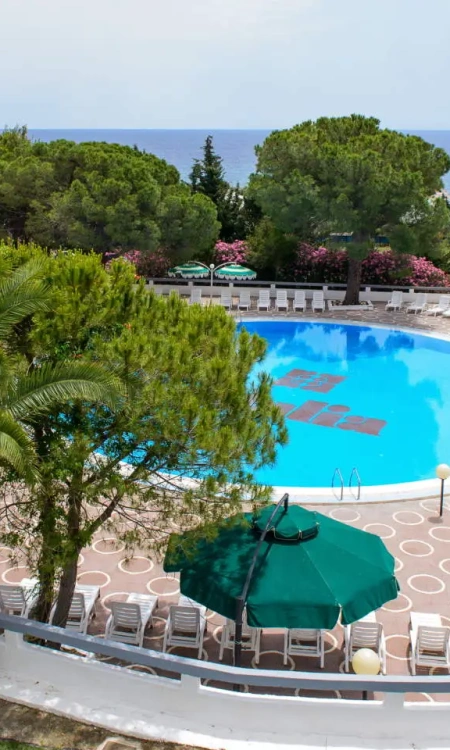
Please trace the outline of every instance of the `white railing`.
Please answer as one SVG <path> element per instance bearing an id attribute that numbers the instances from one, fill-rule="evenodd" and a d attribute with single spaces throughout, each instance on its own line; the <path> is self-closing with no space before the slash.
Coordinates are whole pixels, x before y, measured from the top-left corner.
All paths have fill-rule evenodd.
<path id="1" fill-rule="evenodd" d="M 246 742 L 249 748 L 279 746 L 285 743 L 297 747 L 386 747 L 426 747 L 443 742 L 448 735 L 450 703 L 405 702 L 405 693 L 450 693 L 450 676 L 381 676 L 366 678 L 355 675 L 244 669 L 185 658 L 107 641 L 93 636 L 85 636 L 20 618 L 0 615 L 0 627 L 6 630 L 0 641 L 0 697 L 105 727 L 111 731 L 144 738 L 156 738 L 216 748 L 235 748 Z M 352 700 L 296 697 L 294 691 L 302 689 L 320 691 L 363 691 L 383 693 L 383 700 Z M 23 634 L 76 649 L 86 656 L 56 650 L 24 641 Z M 94 659 L 93 653 L 128 663 L 128 668 Z M 229 687 L 238 685 L 245 691 L 250 686 L 267 689 L 265 694 L 233 691 Z M 173 673 L 176 679 L 136 671 L 137 668 Z M 291 696 L 270 694 L 271 688 L 291 688 Z M 228 685 L 229 689 L 219 689 L 210 685 L 211 681 Z"/>

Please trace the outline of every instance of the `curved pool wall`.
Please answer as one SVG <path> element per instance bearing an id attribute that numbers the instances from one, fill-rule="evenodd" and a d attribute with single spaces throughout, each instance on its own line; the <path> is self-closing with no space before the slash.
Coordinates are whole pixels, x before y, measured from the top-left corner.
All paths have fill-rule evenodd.
<path id="1" fill-rule="evenodd" d="M 392 501 L 436 496 L 440 490 L 439 481 L 434 477 L 437 463 L 450 462 L 450 336 L 397 327 L 324 319 L 264 317 L 243 319 L 239 324 L 268 339 L 268 354 L 258 369 L 269 371 L 274 379 L 273 396 L 285 413 L 290 437 L 289 446 L 280 449 L 275 469 L 262 469 L 257 476 L 260 482 L 273 485 L 275 498 L 287 491 L 294 502 L 357 502 L 357 483 L 354 476 L 353 490 L 348 487 L 349 474 L 355 466 L 361 477 L 360 501 Z M 345 486 L 341 501 L 340 482 L 336 479 L 334 492 L 331 485 L 334 468 L 340 468 Z"/>

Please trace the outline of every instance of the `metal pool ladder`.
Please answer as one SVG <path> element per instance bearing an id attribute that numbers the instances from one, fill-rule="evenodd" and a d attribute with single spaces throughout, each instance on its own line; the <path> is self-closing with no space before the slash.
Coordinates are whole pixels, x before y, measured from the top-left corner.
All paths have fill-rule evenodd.
<path id="1" fill-rule="evenodd" d="M 349 481 L 349 486 L 350 492 L 352 492 L 353 486 L 352 487 L 352 482 L 354 477 L 356 478 L 357 486 L 357 492 L 356 499 L 358 500 L 360 499 L 361 489 L 361 479 L 358 471 L 356 467 L 355 466 L 352 470 Z"/>
<path id="2" fill-rule="evenodd" d="M 357 492 L 356 496 L 356 500 L 360 500 L 361 488 L 361 479 L 357 468 L 354 466 L 350 475 L 348 486 L 352 495 L 353 485 L 353 479 L 356 479 Z M 331 486 L 334 491 L 335 487 L 336 477 L 339 481 L 340 493 L 340 500 L 343 501 L 344 489 L 344 480 L 340 468 L 336 467 L 334 471 L 332 479 Z"/>

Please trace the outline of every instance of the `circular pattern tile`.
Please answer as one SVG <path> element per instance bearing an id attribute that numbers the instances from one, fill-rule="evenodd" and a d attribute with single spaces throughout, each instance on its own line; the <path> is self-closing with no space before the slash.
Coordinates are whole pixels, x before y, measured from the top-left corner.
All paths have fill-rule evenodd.
<path id="1" fill-rule="evenodd" d="M 450 526 L 440 526 L 438 527 L 429 529 L 428 534 L 435 540 L 446 543 L 450 543 Z"/>
<path id="2" fill-rule="evenodd" d="M 128 559 L 126 558 L 119 561 L 118 566 L 121 571 L 129 575 L 141 575 L 150 572 L 154 567 L 153 561 L 143 556 L 135 556 Z"/>
<path id="3" fill-rule="evenodd" d="M 412 608 L 412 602 L 410 598 L 403 593 L 399 593 L 396 599 L 392 600 L 381 607 L 381 609 L 388 612 L 401 613 L 408 611 Z M 406 606 L 401 602 L 406 601 Z M 397 605 L 400 604 L 400 606 Z"/>
<path id="4" fill-rule="evenodd" d="M 378 536 L 382 539 L 390 539 L 396 535 L 396 530 L 390 526 L 386 524 L 376 522 L 367 524 L 363 528 L 364 531 L 369 531 L 374 534 Z M 388 530 L 381 533 L 377 529 L 381 529 Z"/>
<path id="5" fill-rule="evenodd" d="M 424 517 L 419 513 L 415 511 L 411 511 L 398 511 L 393 514 L 393 519 L 398 523 L 402 525 L 413 526 L 419 525 L 425 521 Z"/>
<path id="6" fill-rule="evenodd" d="M 156 640 L 163 638 L 164 634 L 164 630 L 166 621 L 165 618 L 153 615 L 152 620 L 154 622 L 163 623 L 164 627 L 159 634 L 148 635 L 148 634 L 145 635 L 144 642 L 147 640 L 151 641 Z M 155 629 L 155 625 L 151 628 L 147 629 L 146 633 L 152 633 Z"/>
<path id="7" fill-rule="evenodd" d="M 132 664 L 130 665 L 125 665 L 125 668 L 134 671 L 149 673 L 155 676 L 157 676 L 157 671 L 149 666 L 148 666 L 136 664 Z"/>
<path id="8" fill-rule="evenodd" d="M 23 578 L 30 577 L 30 571 L 26 565 L 16 565 L 18 566 L 11 567 L 5 570 L 2 574 L 1 578 L 5 583 L 16 584 L 21 582 Z"/>
<path id="9" fill-rule="evenodd" d="M 165 576 L 160 576 L 150 580 L 146 585 L 147 588 L 150 593 L 160 596 L 164 595 L 169 596 L 174 595 L 180 592 L 179 581 L 173 578 L 169 578 Z"/>
<path id="10" fill-rule="evenodd" d="M 406 640 L 407 642 L 406 647 L 408 647 L 410 641 L 409 636 L 405 635 L 397 634 L 386 636 L 385 640 L 386 642 L 386 654 L 390 657 L 396 660 L 401 661 L 409 661 L 409 656 L 403 656 L 397 655 L 393 653 L 389 650 L 388 645 L 394 640 Z M 403 648 L 400 650 L 403 651 Z"/>
<path id="11" fill-rule="evenodd" d="M 450 575 L 450 569 L 448 571 L 447 568 L 448 567 L 450 568 L 450 558 L 445 558 L 439 562 L 439 566 L 440 570 L 449 575 Z"/>
<path id="12" fill-rule="evenodd" d="M 416 592 L 431 595 L 442 593 L 446 587 L 444 582 L 439 578 L 433 575 L 427 574 L 417 574 L 408 578 L 407 582 L 411 589 Z M 417 585 L 419 580 L 420 580 L 421 585 Z"/>
<path id="13" fill-rule="evenodd" d="M 439 513 L 439 500 L 437 497 L 434 501 L 429 499 L 420 502 L 420 507 L 426 511 L 434 514 Z M 444 508 L 448 509 L 448 503 L 444 502 Z"/>
<path id="14" fill-rule="evenodd" d="M 130 592 L 121 591 L 117 591 L 108 594 L 101 598 L 100 602 L 103 607 L 107 608 L 107 602 L 111 600 L 122 602 L 125 602 Z"/>
<path id="15" fill-rule="evenodd" d="M 106 555 L 116 554 L 121 552 L 125 549 L 125 545 L 123 542 L 119 542 L 115 537 L 106 537 L 96 541 L 92 545 L 92 549 L 99 554 Z"/>
<path id="16" fill-rule="evenodd" d="M 282 669 L 286 669 L 283 662 L 284 654 L 283 652 L 276 650 L 266 650 L 264 651 L 260 651 L 260 658 L 266 655 L 273 654 L 279 656 L 281 661 Z M 295 670 L 295 662 L 289 654 L 287 658 L 290 672 Z M 254 656 L 251 661 L 251 667 L 254 668 L 260 667 L 260 665 L 257 665 L 255 659 L 257 658 Z"/>
<path id="17" fill-rule="evenodd" d="M 84 571 L 78 575 L 77 580 L 82 583 L 88 585 L 94 585 L 103 588 L 111 583 L 111 578 L 108 574 L 102 571 L 98 570 L 94 570 L 92 571 Z"/>
<path id="18" fill-rule="evenodd" d="M 330 511 L 328 515 L 334 520 L 338 520 L 343 522 L 352 523 L 360 520 L 361 516 L 358 512 L 352 509 L 348 508 L 338 508 Z"/>
<path id="19" fill-rule="evenodd" d="M 427 557 L 433 554 L 435 550 L 433 546 L 427 542 L 417 539 L 408 539 L 400 543 L 399 547 L 401 551 L 405 554 L 409 556 L 418 557 Z"/>
<path id="20" fill-rule="evenodd" d="M 0 564 L 4 564 L 10 561 L 11 559 L 11 554 L 7 553 L 12 553 L 12 549 L 6 546 L 0 546 Z"/>
<path id="21" fill-rule="evenodd" d="M 395 559 L 395 563 L 394 572 L 397 573 L 401 571 L 404 567 L 404 562 L 398 558 L 396 556 Z"/>
<path id="22" fill-rule="evenodd" d="M 331 639 L 332 643 L 331 644 L 325 640 L 324 647 L 325 645 L 324 652 L 326 654 L 330 653 L 335 650 L 336 650 L 338 646 L 338 642 L 335 636 L 330 632 L 328 632 L 326 637 L 328 638 L 326 639 Z"/>

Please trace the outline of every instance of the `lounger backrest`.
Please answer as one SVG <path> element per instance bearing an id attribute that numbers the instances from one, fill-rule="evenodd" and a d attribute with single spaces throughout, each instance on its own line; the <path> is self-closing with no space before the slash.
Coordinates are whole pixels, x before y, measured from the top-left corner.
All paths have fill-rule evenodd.
<path id="1" fill-rule="evenodd" d="M 193 634 L 194 635 L 199 631 L 200 625 L 200 611 L 198 607 L 188 607 L 177 605 L 171 605 L 170 609 L 171 631 L 185 635 Z"/>
<path id="2" fill-rule="evenodd" d="M 191 294 L 191 302 L 197 302 L 201 301 L 202 293 L 202 289 L 200 288 L 193 288 Z"/>
<path id="3" fill-rule="evenodd" d="M 417 293 L 419 294 L 415 295 L 413 301 L 416 306 L 421 306 L 426 304 L 427 298 L 427 294 L 425 293 Z"/>
<path id="4" fill-rule="evenodd" d="M 22 611 L 26 604 L 26 602 L 23 590 L 21 586 L 0 585 L 0 609 L 4 609 L 6 611 Z"/>
<path id="5" fill-rule="evenodd" d="M 392 292 L 390 303 L 396 304 L 402 301 L 403 296 L 403 292 L 399 291 Z"/>
<path id="6" fill-rule="evenodd" d="M 246 304 L 250 304 L 251 300 L 250 293 L 249 291 L 240 291 L 240 293 L 239 297 L 240 303 Z"/>
<path id="7" fill-rule="evenodd" d="M 439 307 L 442 308 L 448 308 L 450 305 L 450 295 L 441 295 L 439 298 Z"/>
<path id="8" fill-rule="evenodd" d="M 75 622 L 82 622 L 85 615 L 85 602 L 84 593 L 74 592 L 69 611 L 68 617 L 68 621 Z"/>
<path id="9" fill-rule="evenodd" d="M 115 626 L 131 630 L 136 630 L 140 623 L 140 610 L 139 605 L 134 603 L 112 602 L 111 607 Z"/>
<path id="10" fill-rule="evenodd" d="M 287 301 L 287 291 L 285 290 L 277 290 L 277 294 L 276 298 L 277 302 L 279 302 L 283 303 Z"/>
<path id="11" fill-rule="evenodd" d="M 324 298 L 324 294 L 323 291 L 314 291 L 313 294 L 313 300 L 323 302 Z"/>
<path id="12" fill-rule="evenodd" d="M 304 290 L 296 290 L 295 293 L 295 300 L 294 298 L 295 303 L 302 303 L 304 302 L 306 298 L 306 294 Z"/>
<path id="13" fill-rule="evenodd" d="M 418 629 L 417 644 L 416 648 L 419 655 L 432 657 L 439 655 L 445 656 L 447 652 L 450 630 L 448 627 L 435 627 L 419 626 Z"/>
<path id="14" fill-rule="evenodd" d="M 232 296 L 230 291 L 222 291 L 221 294 L 221 301 L 223 302 L 227 302 L 227 303 L 231 302 Z"/>
<path id="15" fill-rule="evenodd" d="M 352 624 L 351 629 L 351 643 L 353 649 L 368 647 L 378 649 L 380 642 L 382 630 L 381 624 L 369 622 L 357 622 Z"/>
<path id="16" fill-rule="evenodd" d="M 309 642 L 317 642 L 320 635 L 320 630 L 314 629 L 291 629 L 290 634 L 291 640 L 295 640 Z"/>
<path id="17" fill-rule="evenodd" d="M 270 290 L 264 289 L 266 290 L 260 290 L 259 293 L 259 302 L 263 303 L 269 303 L 270 301 Z"/>

